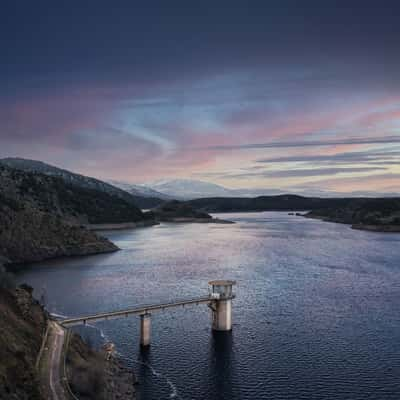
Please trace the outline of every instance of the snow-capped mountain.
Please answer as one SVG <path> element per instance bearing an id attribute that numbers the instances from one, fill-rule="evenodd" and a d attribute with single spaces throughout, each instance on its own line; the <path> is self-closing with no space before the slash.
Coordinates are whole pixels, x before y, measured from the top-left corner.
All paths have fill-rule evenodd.
<path id="1" fill-rule="evenodd" d="M 172 197 L 179 199 L 190 199 L 208 197 L 227 197 L 236 195 L 234 190 L 228 189 L 222 186 L 208 182 L 198 180 L 182 179 L 173 179 L 171 180 L 162 180 L 146 184 L 146 186 L 163 194 Z"/>
<path id="2" fill-rule="evenodd" d="M 125 191 L 135 196 L 140 196 L 144 197 L 164 199 L 168 200 L 173 198 L 161 192 L 155 190 L 148 186 L 141 184 L 133 184 L 125 182 L 113 180 L 108 180 L 108 183 Z"/>

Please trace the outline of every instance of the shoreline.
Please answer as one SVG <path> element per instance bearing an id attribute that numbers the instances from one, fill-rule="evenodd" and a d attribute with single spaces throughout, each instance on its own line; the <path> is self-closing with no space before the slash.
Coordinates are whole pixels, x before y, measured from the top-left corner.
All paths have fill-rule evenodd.
<path id="1" fill-rule="evenodd" d="M 361 224 L 355 224 L 338 220 L 332 219 L 328 217 L 321 216 L 309 215 L 305 214 L 303 217 L 322 221 L 332 223 L 336 223 L 349 226 L 350 229 L 370 232 L 383 233 L 400 233 L 400 225 L 383 225 Z"/>
<path id="2" fill-rule="evenodd" d="M 104 254 L 112 253 L 122 250 L 115 245 L 115 249 L 110 249 L 92 252 L 88 253 L 78 254 L 60 255 L 48 257 L 41 259 L 36 259 L 28 261 L 20 262 L 13 262 L 8 260 L 2 264 L 5 269 L 10 273 L 14 273 L 29 267 L 40 263 L 49 261 L 54 260 L 58 260 L 75 258 L 84 257 L 89 257 Z"/>
<path id="3" fill-rule="evenodd" d="M 101 236 L 102 239 L 106 239 L 110 244 L 110 246 L 100 249 L 95 246 L 96 243 L 89 243 L 79 249 L 75 248 L 69 249 L 63 254 L 59 254 L 39 257 L 35 255 L 30 260 L 18 261 L 13 261 L 8 259 L 4 259 L 3 264 L 5 269 L 9 272 L 16 272 L 32 265 L 52 260 L 75 258 L 76 257 L 85 257 L 116 252 L 122 250 L 111 241 Z M 160 225 L 161 222 L 170 223 L 203 223 L 226 224 L 234 224 L 234 221 L 225 220 L 217 218 L 201 218 L 180 217 L 176 218 L 164 219 L 160 221 L 150 220 L 135 222 L 107 224 L 87 224 L 82 226 L 89 231 L 94 232 L 125 230 L 142 228 Z"/>
<path id="4" fill-rule="evenodd" d="M 121 358 L 116 355 L 114 348 L 107 350 L 104 346 L 100 349 L 95 349 L 89 344 L 79 335 L 68 329 L 66 333 L 67 338 L 63 349 L 64 363 L 64 374 L 66 386 L 73 395 L 79 397 L 84 393 L 90 392 L 95 398 L 111 400 L 136 399 L 136 393 L 135 386 L 138 382 L 134 370 L 125 366 Z"/>
<path id="5" fill-rule="evenodd" d="M 153 226 L 158 224 L 160 223 L 154 220 L 147 220 L 145 221 L 132 222 L 116 223 L 94 224 L 89 224 L 83 225 L 85 228 L 91 231 L 97 231 L 116 230 L 133 229 Z"/>
<path id="6" fill-rule="evenodd" d="M 355 230 L 360 230 L 373 232 L 388 233 L 400 233 L 400 226 L 398 225 L 380 225 L 354 224 L 350 227 Z"/>
<path id="7" fill-rule="evenodd" d="M 225 224 L 235 224 L 235 222 L 233 221 L 225 220 L 217 218 L 205 218 L 185 217 L 175 217 L 171 218 L 164 218 L 160 220 L 161 222 L 174 223 L 206 223 Z"/>

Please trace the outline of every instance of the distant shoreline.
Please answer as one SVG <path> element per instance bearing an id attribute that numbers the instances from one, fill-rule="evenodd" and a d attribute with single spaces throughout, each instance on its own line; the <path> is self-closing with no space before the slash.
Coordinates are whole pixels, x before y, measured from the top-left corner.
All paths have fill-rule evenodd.
<path id="1" fill-rule="evenodd" d="M 152 220 L 148 220 L 146 221 L 131 222 L 119 223 L 95 224 L 88 224 L 84 225 L 85 228 L 92 231 L 96 231 L 117 230 L 133 229 L 152 226 L 160 224 L 159 223 L 159 222 Z"/>
<path id="2" fill-rule="evenodd" d="M 337 223 L 345 225 L 348 225 L 351 229 L 365 231 L 381 233 L 400 233 L 400 225 L 382 225 L 360 224 L 354 224 L 343 221 L 337 219 L 333 219 L 325 216 L 320 216 L 304 214 L 305 219 L 306 218 L 324 221 L 324 222 Z"/>
<path id="3" fill-rule="evenodd" d="M 166 218 L 161 220 L 161 222 L 174 223 L 206 223 L 225 224 L 234 224 L 235 222 L 233 221 L 225 220 L 217 218 L 202 218 L 182 217 L 176 217 L 172 218 Z"/>
<path id="4" fill-rule="evenodd" d="M 400 233 L 400 226 L 398 225 L 369 225 L 357 224 L 353 224 L 350 228 L 357 230 L 361 230 L 374 232 L 387 233 Z"/>

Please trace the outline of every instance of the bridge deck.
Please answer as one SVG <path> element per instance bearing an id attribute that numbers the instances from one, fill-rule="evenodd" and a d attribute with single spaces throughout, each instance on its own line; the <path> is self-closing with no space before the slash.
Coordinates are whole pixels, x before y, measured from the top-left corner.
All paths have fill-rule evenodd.
<path id="1" fill-rule="evenodd" d="M 142 306 L 123 310 L 101 313 L 80 317 L 64 319 L 59 322 L 66 327 L 104 320 L 108 320 L 116 318 L 127 317 L 130 315 L 138 315 L 157 311 L 161 311 L 165 309 L 170 308 L 188 305 L 197 304 L 201 304 L 210 303 L 216 300 L 209 296 L 180 300 L 172 302 Z M 230 299 L 231 299 L 235 296 L 231 296 Z"/>

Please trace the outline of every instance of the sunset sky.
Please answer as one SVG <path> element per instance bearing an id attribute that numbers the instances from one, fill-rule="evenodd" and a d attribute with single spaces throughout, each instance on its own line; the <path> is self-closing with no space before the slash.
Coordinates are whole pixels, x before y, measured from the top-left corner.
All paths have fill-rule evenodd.
<path id="1" fill-rule="evenodd" d="M 37 159 L 90 176 L 139 183 L 166 178 L 186 178 L 203 180 L 234 188 L 262 188 L 295 191 L 400 193 L 400 1 L 181 1 L 97 1 L 73 2 L 18 1 L 2 2 L 0 17 L 0 86 L 0 157 L 14 156 Z"/>

